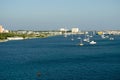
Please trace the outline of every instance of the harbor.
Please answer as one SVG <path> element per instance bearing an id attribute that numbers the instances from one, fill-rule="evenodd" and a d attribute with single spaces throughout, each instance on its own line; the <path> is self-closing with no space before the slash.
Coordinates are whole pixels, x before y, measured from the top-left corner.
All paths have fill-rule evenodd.
<path id="1" fill-rule="evenodd" d="M 119 80 L 120 66 L 120 53 L 119 55 L 120 49 L 119 51 L 120 43 L 120 37 L 118 36 L 114 36 L 115 40 L 103 39 L 98 35 L 94 36 L 94 40 L 98 43 L 94 45 L 91 45 L 87 42 L 83 42 L 84 46 L 79 46 L 80 41 L 81 40 L 77 39 L 79 35 L 73 36 L 74 40 L 75 41 L 71 41 L 71 35 L 67 36 L 66 38 L 62 35 L 59 36 L 54 36 L 46 38 L 38 38 L 34 39 L 18 40 L 11 41 L 4 43 L 0 43 L 0 79 L 3 80 L 40 80 L 66 80 L 94 80 Z M 81 38 L 83 37 L 84 39 L 84 35 L 82 35 Z"/>

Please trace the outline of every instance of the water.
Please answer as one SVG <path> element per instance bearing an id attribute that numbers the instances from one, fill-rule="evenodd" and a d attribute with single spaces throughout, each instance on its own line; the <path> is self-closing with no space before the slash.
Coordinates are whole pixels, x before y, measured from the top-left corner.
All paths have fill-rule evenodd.
<path id="1" fill-rule="evenodd" d="M 115 37 L 115 40 L 111 41 L 107 39 L 103 40 L 98 36 L 97 36 L 93 39 L 98 43 L 95 45 L 88 45 L 90 44 L 84 42 L 84 46 L 78 46 L 79 40 L 77 40 L 77 36 L 74 36 L 75 41 L 71 41 L 70 37 L 69 35 L 66 39 L 62 36 L 54 36 L 56 37 L 52 37 L 40 39 L 33 39 L 17 41 L 9 41 L 4 43 L 0 43 L 0 80 L 120 80 L 119 74 L 120 76 L 120 37 L 118 36 Z"/>

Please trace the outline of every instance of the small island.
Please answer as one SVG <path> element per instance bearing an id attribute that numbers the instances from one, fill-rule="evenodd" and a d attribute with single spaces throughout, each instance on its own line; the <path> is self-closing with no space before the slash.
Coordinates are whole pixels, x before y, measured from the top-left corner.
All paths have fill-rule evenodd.
<path id="1" fill-rule="evenodd" d="M 60 35 L 60 32 L 46 31 L 28 31 L 22 30 L 18 30 L 16 31 L 10 31 L 6 33 L 5 32 L 1 33 L 0 34 L 0 42 L 5 42 L 9 40 L 20 40 L 25 39 L 38 38 L 45 38 L 51 36 Z"/>
<path id="2" fill-rule="evenodd" d="M 11 31 L 13 30 L 9 31 L 11 30 L 5 30 L 0 24 L 0 42 L 5 42 L 11 40 L 21 40 L 25 39 L 38 38 L 45 38 L 51 36 L 59 35 L 62 34 L 58 31 L 39 31 L 25 30 L 17 30 Z"/>

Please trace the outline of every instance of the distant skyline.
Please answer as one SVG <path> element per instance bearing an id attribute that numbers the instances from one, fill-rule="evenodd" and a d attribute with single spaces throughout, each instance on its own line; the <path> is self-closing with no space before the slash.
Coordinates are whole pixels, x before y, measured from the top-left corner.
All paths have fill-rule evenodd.
<path id="1" fill-rule="evenodd" d="M 120 0 L 0 0 L 0 25 L 4 25 L 2 26 L 6 29 L 13 30 L 57 30 L 63 27 L 63 28 L 67 28 L 70 29 L 73 27 L 77 27 L 82 30 L 120 30 Z"/>

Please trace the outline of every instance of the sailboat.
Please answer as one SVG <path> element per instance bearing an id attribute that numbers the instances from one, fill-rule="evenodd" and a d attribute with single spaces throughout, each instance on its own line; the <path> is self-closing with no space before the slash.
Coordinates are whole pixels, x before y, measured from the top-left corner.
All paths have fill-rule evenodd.
<path id="1" fill-rule="evenodd" d="M 74 39 L 75 38 L 71 38 L 72 42 Z"/>
<path id="2" fill-rule="evenodd" d="M 85 35 L 85 37 L 83 41 L 88 42 L 90 41 L 89 36 L 90 35 Z"/>
<path id="3" fill-rule="evenodd" d="M 114 38 L 112 37 L 110 37 L 109 40 L 114 40 Z"/>
<path id="4" fill-rule="evenodd" d="M 79 39 L 80 39 L 80 37 L 76 38 Z"/>
<path id="5" fill-rule="evenodd" d="M 93 33 L 92 31 L 89 37 L 93 37 Z"/>
<path id="6" fill-rule="evenodd" d="M 81 37 L 79 35 L 77 39 L 81 39 Z"/>
<path id="7" fill-rule="evenodd" d="M 67 36 L 66 32 L 64 35 L 65 39 Z"/>
<path id="8" fill-rule="evenodd" d="M 89 42 L 89 37 L 88 32 L 85 32 L 85 39 L 84 37 L 83 41 L 88 42 Z"/>
<path id="9" fill-rule="evenodd" d="M 87 41 L 87 35 L 85 33 L 85 39 L 84 37 L 83 41 Z"/>
<path id="10" fill-rule="evenodd" d="M 73 32 L 72 35 L 71 41 L 72 40 L 73 41 L 74 40 L 73 36 Z"/>
<path id="11" fill-rule="evenodd" d="M 67 30 L 65 29 L 64 37 L 66 38 L 67 36 Z"/>
<path id="12" fill-rule="evenodd" d="M 106 38 L 104 34 L 102 34 L 101 37 L 103 39 L 105 39 Z"/>
<path id="13" fill-rule="evenodd" d="M 83 46 L 84 44 L 82 42 L 82 38 L 80 38 L 80 44 L 78 45 Z"/>

